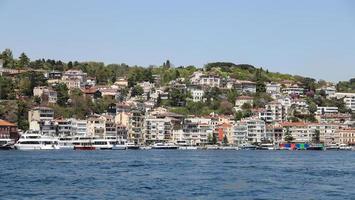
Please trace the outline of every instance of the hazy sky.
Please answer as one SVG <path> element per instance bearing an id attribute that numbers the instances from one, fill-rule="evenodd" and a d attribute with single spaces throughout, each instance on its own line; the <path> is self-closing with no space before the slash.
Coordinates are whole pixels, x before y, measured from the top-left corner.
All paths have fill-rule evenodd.
<path id="1" fill-rule="evenodd" d="M 16 56 L 25 51 L 31 58 L 45 58 L 86 61 L 102 61 L 106 63 L 123 63 L 147 66 L 153 64 L 158 65 L 169 59 L 176 66 L 189 64 L 200 66 L 212 61 L 228 61 L 238 63 L 247 63 L 273 71 L 310 76 L 334 81 L 345 80 L 355 76 L 355 1 L 328 0 L 253 0 L 238 1 L 234 0 L 129 0 L 123 1 L 111 0 L 61 0 L 55 1 L 33 0 L 0 0 L 0 50 L 11 48 Z"/>

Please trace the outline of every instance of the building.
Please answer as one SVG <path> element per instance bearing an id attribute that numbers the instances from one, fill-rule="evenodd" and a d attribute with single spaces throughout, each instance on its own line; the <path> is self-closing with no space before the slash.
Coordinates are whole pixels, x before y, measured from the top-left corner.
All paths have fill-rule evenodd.
<path id="1" fill-rule="evenodd" d="M 191 90 L 190 90 L 192 98 L 193 103 L 194 102 L 198 102 L 203 101 L 204 91 L 200 89 L 193 89 Z"/>
<path id="2" fill-rule="evenodd" d="M 296 84 L 291 86 L 290 86 L 282 89 L 282 93 L 290 95 L 303 95 L 304 93 L 304 88 L 300 87 Z"/>
<path id="3" fill-rule="evenodd" d="M 321 107 L 317 106 L 317 109 L 316 114 L 320 115 L 331 114 L 337 114 L 338 112 L 338 107 Z"/>
<path id="4" fill-rule="evenodd" d="M 39 97 L 43 100 L 47 100 L 50 103 L 56 103 L 57 101 L 57 92 L 51 88 L 45 86 L 34 87 L 33 92 L 34 96 L 38 96 Z"/>
<path id="5" fill-rule="evenodd" d="M 12 123 L 5 120 L 0 119 L 0 139 L 12 139 L 17 140 L 19 138 L 19 134 L 17 129 L 17 125 Z"/>
<path id="6" fill-rule="evenodd" d="M 117 79 L 114 84 L 115 85 L 120 88 L 124 88 L 128 86 L 128 80 L 126 78 L 120 77 L 122 78 L 117 78 Z"/>
<path id="7" fill-rule="evenodd" d="M 62 77 L 62 81 L 67 85 L 68 89 L 78 89 L 85 84 L 87 78 L 87 74 L 82 72 L 81 70 L 69 70 L 65 72 L 64 73 Z"/>
<path id="8" fill-rule="evenodd" d="M 256 143 L 260 143 L 266 139 L 266 126 L 264 121 L 263 120 L 255 119 L 246 119 L 239 121 L 234 125 L 233 130 L 233 140 L 235 144 L 239 145 Z"/>
<path id="9" fill-rule="evenodd" d="M 41 131 L 43 135 L 44 134 L 49 135 L 55 135 L 57 134 L 55 121 L 54 120 L 54 112 L 52 108 L 46 107 L 33 107 L 28 113 L 29 130 Z"/>
<path id="10" fill-rule="evenodd" d="M 128 129 L 128 140 L 135 143 L 136 144 L 143 144 L 144 142 L 144 125 L 145 113 L 142 111 L 138 109 L 132 109 L 129 114 Z"/>
<path id="11" fill-rule="evenodd" d="M 87 120 L 73 119 L 74 118 L 70 119 L 71 123 L 71 135 L 76 136 L 86 136 L 87 134 Z"/>
<path id="12" fill-rule="evenodd" d="M 173 140 L 173 128 L 172 119 L 167 117 L 163 118 L 159 118 L 151 116 L 145 119 L 145 132 L 144 137 L 145 143 L 149 144 L 153 143 L 162 142 L 168 142 Z"/>
<path id="13" fill-rule="evenodd" d="M 282 104 L 276 101 L 272 101 L 274 102 L 271 102 L 266 105 L 265 104 L 265 109 L 264 109 L 260 112 L 259 113 L 259 118 L 263 120 L 268 123 L 277 122 L 281 122 L 287 119 L 287 110 L 282 105 Z"/>
<path id="14" fill-rule="evenodd" d="M 340 129 L 336 132 L 338 132 L 339 138 L 339 144 L 345 144 L 354 145 L 355 143 L 355 129 Z"/>
<path id="15" fill-rule="evenodd" d="M 242 110 L 242 106 L 245 104 L 250 104 L 252 107 L 253 103 L 253 97 L 249 96 L 240 96 L 236 98 L 235 103 L 235 107 L 236 111 L 238 111 Z"/>
<path id="16" fill-rule="evenodd" d="M 251 81 L 241 80 L 236 80 L 235 84 L 235 88 L 239 91 L 243 93 L 256 93 L 256 83 Z"/>
<path id="17" fill-rule="evenodd" d="M 266 86 L 266 93 L 271 94 L 279 94 L 281 90 L 281 84 L 272 82 L 273 83 L 267 83 Z"/>
<path id="18" fill-rule="evenodd" d="M 96 137 L 105 137 L 106 135 L 106 130 L 105 121 L 104 119 L 99 117 L 100 116 L 92 116 L 87 119 L 87 136 Z"/>
<path id="19" fill-rule="evenodd" d="M 58 71 L 53 71 L 55 70 L 51 71 L 50 71 L 45 74 L 45 77 L 49 80 L 60 80 L 62 77 L 62 72 Z"/>
<path id="20" fill-rule="evenodd" d="M 301 143 L 307 143 L 311 141 L 312 141 L 313 135 L 313 133 L 310 133 L 308 129 L 308 126 L 309 124 L 302 122 L 283 122 L 285 123 L 281 123 L 281 125 L 283 128 L 283 141 L 287 142 L 287 138 L 284 136 L 292 136 L 293 139 L 292 142 Z"/>
<path id="21" fill-rule="evenodd" d="M 336 88 L 333 86 L 329 87 L 324 87 L 316 89 L 316 93 L 317 92 L 319 93 L 323 91 L 326 96 L 328 97 L 332 97 L 334 96 L 336 92 Z"/>
<path id="22" fill-rule="evenodd" d="M 70 120 L 68 119 L 57 119 L 56 121 L 55 119 L 56 125 L 57 135 L 60 136 L 71 136 L 72 134 L 72 125 Z"/>

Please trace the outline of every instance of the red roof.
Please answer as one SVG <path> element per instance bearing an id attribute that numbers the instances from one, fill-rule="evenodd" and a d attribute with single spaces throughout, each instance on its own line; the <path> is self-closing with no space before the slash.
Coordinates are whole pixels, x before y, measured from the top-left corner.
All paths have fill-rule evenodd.
<path id="1" fill-rule="evenodd" d="M 12 123 L 5 120 L 1 120 L 0 118 L 0 126 L 16 126 L 16 125 Z"/>

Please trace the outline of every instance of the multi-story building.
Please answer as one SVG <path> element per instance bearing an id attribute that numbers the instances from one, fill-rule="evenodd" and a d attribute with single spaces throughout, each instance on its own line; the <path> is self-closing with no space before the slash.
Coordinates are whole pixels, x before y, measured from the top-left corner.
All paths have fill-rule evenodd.
<path id="1" fill-rule="evenodd" d="M 287 112 L 286 108 L 282 106 L 282 104 L 276 101 L 272 101 L 274 102 L 271 102 L 266 105 L 265 104 L 265 109 L 262 110 L 259 114 L 259 118 L 263 120 L 268 123 L 277 122 L 281 122 L 287 119 Z"/>
<path id="2" fill-rule="evenodd" d="M 57 128 L 57 135 L 62 136 L 71 136 L 72 134 L 72 129 L 71 131 L 72 127 L 71 120 L 69 119 L 57 119 L 56 121 L 55 119 L 55 123 Z"/>
<path id="3" fill-rule="evenodd" d="M 239 145 L 249 143 L 259 143 L 265 140 L 266 138 L 266 126 L 264 121 L 263 120 L 255 119 L 245 119 L 243 120 L 238 122 L 234 125 L 233 130 L 233 139 L 234 143 Z"/>
<path id="4" fill-rule="evenodd" d="M 144 132 L 144 120 L 145 116 L 144 112 L 138 109 L 132 109 L 129 114 L 128 131 L 128 139 L 135 143 L 136 144 L 143 144 L 144 142 L 144 136 L 143 138 Z"/>
<path id="5" fill-rule="evenodd" d="M 347 144 L 354 145 L 355 143 L 355 129 L 340 129 L 337 131 L 339 138 L 339 144 Z"/>
<path id="6" fill-rule="evenodd" d="M 92 116 L 87 119 L 87 136 L 98 137 L 105 137 L 106 135 L 106 131 L 105 120 L 102 118 L 98 116 Z"/>
<path id="7" fill-rule="evenodd" d="M 56 126 L 54 120 L 54 110 L 48 107 L 35 107 L 28 112 L 29 129 L 31 130 L 35 130 L 40 131 L 44 134 L 51 135 L 56 135 Z"/>
<path id="8" fill-rule="evenodd" d="M 256 83 L 251 81 L 241 80 L 236 80 L 234 88 L 235 87 L 239 92 L 246 93 L 255 93 L 256 91 Z"/>
<path id="9" fill-rule="evenodd" d="M 292 136 L 293 140 L 292 140 L 293 142 L 306 143 L 311 141 L 313 137 L 313 133 L 310 133 L 308 130 L 308 126 L 309 124 L 302 122 L 283 122 L 285 123 L 281 123 L 281 125 L 283 128 L 283 141 L 287 141 L 286 140 L 285 136 L 290 135 L 288 136 Z"/>
<path id="10" fill-rule="evenodd" d="M 74 118 L 70 119 L 71 123 L 71 135 L 86 136 L 87 134 L 87 120 L 73 119 Z"/>
<path id="11" fill-rule="evenodd" d="M 152 143 L 163 142 L 172 141 L 173 139 L 173 128 L 172 119 L 167 117 L 163 118 L 159 118 L 151 116 L 145 119 L 145 132 L 144 137 L 145 143 L 151 144 Z"/>

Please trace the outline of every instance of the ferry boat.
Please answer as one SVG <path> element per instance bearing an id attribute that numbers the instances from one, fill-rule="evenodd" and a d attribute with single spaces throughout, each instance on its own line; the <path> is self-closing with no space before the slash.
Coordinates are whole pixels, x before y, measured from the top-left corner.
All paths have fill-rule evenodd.
<path id="1" fill-rule="evenodd" d="M 60 149 L 64 149 L 65 151 L 65 149 L 72 150 L 74 149 L 73 140 L 73 138 L 71 137 L 59 137 L 58 140 L 59 147 Z"/>
<path id="2" fill-rule="evenodd" d="M 43 135 L 39 132 L 31 131 L 33 132 L 27 132 L 22 135 L 21 136 L 19 140 L 14 144 L 15 149 L 20 150 L 55 150 L 59 149 L 58 141 L 56 138 L 49 136 Z"/>
<path id="3" fill-rule="evenodd" d="M 176 145 L 172 143 L 154 143 L 156 144 L 152 145 L 152 149 L 168 149 L 168 150 L 172 149 L 176 149 L 180 148 Z"/>

